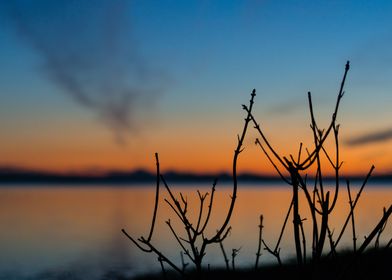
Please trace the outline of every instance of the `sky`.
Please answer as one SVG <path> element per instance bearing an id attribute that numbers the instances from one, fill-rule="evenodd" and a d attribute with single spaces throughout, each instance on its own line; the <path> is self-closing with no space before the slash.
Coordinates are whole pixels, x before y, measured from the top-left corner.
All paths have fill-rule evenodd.
<path id="1" fill-rule="evenodd" d="M 267 1 L 141 1 L 82 1 L 18 0 L 0 2 L 0 133 L 0 166 L 64 172 L 147 169 L 155 170 L 154 153 L 158 151 L 162 169 L 192 172 L 230 172 L 237 136 L 241 131 L 245 115 L 240 105 L 248 103 L 252 89 L 256 89 L 254 113 L 268 138 L 281 155 L 297 154 L 300 141 L 311 149 L 312 137 L 306 92 L 312 91 L 314 107 L 320 127 L 326 127 L 331 117 L 346 61 L 350 60 L 351 65 L 339 114 L 342 172 L 364 174 L 374 164 L 378 173 L 391 172 L 392 168 L 392 51 L 392 1 Z M 241 172 L 273 173 L 272 167 L 254 143 L 257 133 L 250 128 L 238 166 Z"/>

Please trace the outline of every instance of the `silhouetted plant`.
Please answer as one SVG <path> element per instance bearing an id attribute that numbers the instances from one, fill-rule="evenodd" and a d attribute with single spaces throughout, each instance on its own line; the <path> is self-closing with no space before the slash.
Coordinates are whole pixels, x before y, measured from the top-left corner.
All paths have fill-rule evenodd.
<path id="1" fill-rule="evenodd" d="M 287 157 L 279 155 L 267 138 L 252 112 L 255 94 L 255 89 L 251 94 L 251 98 L 248 106 L 243 105 L 246 115 L 245 122 L 234 153 L 232 170 L 233 186 L 228 212 L 213 236 L 207 237 L 206 230 L 208 226 L 213 206 L 215 189 L 217 183 L 215 179 L 210 192 L 203 194 L 197 191 L 199 206 L 196 221 L 192 222 L 189 216 L 188 202 L 182 193 L 175 194 L 166 182 L 164 176 L 160 174 L 158 154 L 156 154 L 156 187 L 154 208 L 151 225 L 147 237 L 133 238 L 122 228 L 122 232 L 142 251 L 156 254 L 160 263 L 165 277 L 165 263 L 184 277 L 186 273 L 185 269 L 188 265 L 184 259 L 184 254 L 193 264 L 200 279 L 203 267 L 203 260 L 208 246 L 212 244 L 220 244 L 227 271 L 230 270 L 229 260 L 223 246 L 223 241 L 228 235 L 231 229 L 229 225 L 236 201 L 238 185 L 237 174 L 237 162 L 240 155 L 249 124 L 253 124 L 260 137 L 255 141 L 282 180 L 291 186 L 292 198 L 275 246 L 271 248 L 263 238 L 263 215 L 260 216 L 258 245 L 256 254 L 255 271 L 259 266 L 262 243 L 265 250 L 274 256 L 281 267 L 280 246 L 291 213 L 293 218 L 293 235 L 297 264 L 301 267 L 307 263 L 308 259 L 314 264 L 318 265 L 325 250 L 325 244 L 328 240 L 330 249 L 327 255 L 337 257 L 337 247 L 350 222 L 352 228 L 353 250 L 356 256 L 362 254 L 375 237 L 375 247 L 379 247 L 379 239 L 392 212 L 392 204 L 388 209 L 384 208 L 382 217 L 359 247 L 357 241 L 354 211 L 363 190 L 375 167 L 371 167 L 354 199 L 348 179 L 346 183 L 349 200 L 349 212 L 341 229 L 336 239 L 334 239 L 335 228 L 331 230 L 330 219 L 334 211 L 339 194 L 341 178 L 340 169 L 343 163 L 340 159 L 339 144 L 339 126 L 337 118 L 340 102 L 344 95 L 344 85 L 350 66 L 347 61 L 339 90 L 334 110 L 330 121 L 326 129 L 321 129 L 316 122 L 313 108 L 311 92 L 307 92 L 310 115 L 310 126 L 313 137 L 314 147 L 310 150 L 306 148 L 300 142 L 298 154 L 295 159 L 291 154 Z M 160 193 L 160 182 L 162 182 L 169 196 L 164 200 L 170 207 L 184 227 L 185 237 L 181 236 L 169 219 L 166 223 L 179 246 L 182 267 L 177 265 L 160 251 L 152 242 L 158 209 L 158 205 Z M 334 176 L 334 192 L 327 190 L 324 173 L 326 164 L 332 168 Z M 301 216 L 299 197 L 302 192 L 310 212 L 310 219 Z M 311 241 L 307 240 L 303 224 L 311 220 Z M 332 137 L 334 144 L 334 158 L 326 148 L 325 142 Z M 235 259 L 240 249 L 232 249 L 232 266 L 231 270 L 235 271 Z M 315 170 L 313 184 L 309 183 L 308 174 Z M 311 256 L 307 257 L 308 243 L 311 243 Z M 389 248 L 392 243 L 391 238 L 384 248 Z M 207 206 L 206 201 L 209 195 L 209 202 Z M 205 210 L 207 213 L 203 221 Z"/>
<path id="2" fill-rule="evenodd" d="M 247 108 L 248 112 L 241 135 L 238 135 L 238 141 L 233 158 L 233 188 L 229 208 L 224 221 L 213 236 L 207 238 L 206 230 L 210 220 L 214 199 L 215 188 L 217 181 L 215 179 L 210 193 L 201 194 L 198 190 L 197 192 L 199 200 L 199 214 L 196 223 L 192 223 L 188 216 L 188 204 L 187 200 L 182 193 L 175 195 L 164 178 L 160 173 L 159 166 L 158 154 L 155 154 L 156 158 L 157 173 L 155 203 L 151 226 L 147 238 L 142 236 L 136 240 L 132 237 L 122 228 L 122 232 L 140 249 L 145 252 L 156 254 L 164 272 L 163 262 L 167 264 L 183 276 L 185 272 L 184 260 L 182 269 L 161 252 L 152 242 L 158 207 L 160 186 L 160 182 L 163 182 L 165 188 L 169 196 L 165 201 L 171 208 L 182 224 L 186 233 L 186 237 L 180 236 L 178 232 L 173 226 L 170 220 L 165 221 L 178 244 L 180 249 L 189 259 L 194 265 L 198 276 L 200 277 L 202 270 L 202 260 L 206 253 L 207 246 L 211 244 L 215 244 L 219 243 L 223 246 L 221 242 L 227 237 L 231 229 L 229 223 L 233 212 L 237 194 L 238 181 L 237 178 L 237 162 L 239 155 L 242 151 L 243 142 L 247 131 L 248 125 L 251 120 L 250 116 L 256 93 L 253 89 L 249 104 L 249 108 L 243 104 L 243 108 Z M 206 218 L 202 222 L 203 213 L 205 210 L 205 201 L 208 195 L 210 196 Z M 233 249 L 232 260 L 232 265 L 234 269 L 234 259 L 238 252 L 238 249 Z"/>
<path id="3" fill-rule="evenodd" d="M 347 189 L 349 197 L 350 211 L 336 241 L 333 240 L 333 233 L 330 229 L 329 221 L 336 204 L 339 192 L 341 178 L 340 169 L 343 163 L 339 157 L 339 126 L 336 122 L 339 106 L 344 93 L 343 89 L 348 71 L 350 67 L 347 62 L 337 98 L 335 108 L 330 122 L 326 129 L 320 129 L 316 122 L 314 114 L 311 93 L 308 91 L 308 99 L 311 123 L 310 127 L 312 131 L 314 144 L 313 150 L 306 149 L 307 156 L 301 160 L 304 144 L 300 143 L 297 160 L 292 155 L 288 157 L 280 156 L 268 140 L 256 119 L 250 110 L 244 106 L 245 111 L 250 115 L 253 124 L 261 139 L 256 139 L 256 143 L 261 149 L 282 180 L 292 187 L 292 199 L 277 242 L 272 250 L 261 237 L 261 241 L 267 251 L 277 258 L 279 264 L 281 265 L 279 245 L 289 216 L 292 211 L 293 219 L 293 236 L 298 266 L 306 263 L 306 241 L 303 223 L 306 219 L 301 218 L 299 210 L 299 191 L 303 191 L 310 211 L 312 224 L 312 253 L 311 260 L 317 264 L 323 253 L 325 241 L 329 238 L 330 250 L 329 255 L 336 254 L 336 248 L 350 220 L 352 224 L 353 238 L 353 250 L 358 254 L 362 253 L 376 235 L 376 247 L 379 243 L 379 238 L 392 211 L 392 205 L 385 211 L 379 222 L 357 250 L 357 240 L 355 228 L 354 210 L 363 189 L 375 167 L 371 167 L 355 199 L 352 200 L 349 182 L 347 180 Z M 335 190 L 332 198 L 331 191 L 326 191 L 323 170 L 324 166 L 323 162 L 328 162 L 334 171 Z M 331 157 L 325 146 L 326 141 L 332 134 L 335 145 L 335 159 Z M 308 173 L 312 168 L 316 169 L 313 188 L 310 192 L 308 180 Z M 259 252 L 255 263 L 257 267 Z M 320 222 L 316 217 L 320 215 Z"/>

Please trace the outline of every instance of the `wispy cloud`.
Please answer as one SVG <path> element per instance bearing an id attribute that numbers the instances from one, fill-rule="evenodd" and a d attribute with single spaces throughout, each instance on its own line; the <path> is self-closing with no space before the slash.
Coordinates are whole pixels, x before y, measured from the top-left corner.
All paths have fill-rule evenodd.
<path id="1" fill-rule="evenodd" d="M 152 68 L 146 60 L 140 54 L 131 26 L 129 2 L 120 0 L 112 1 L 60 1 L 43 0 L 39 1 L 13 1 L 2 5 L 18 33 L 31 48 L 42 58 L 48 78 L 52 81 L 66 94 L 79 104 L 95 112 L 105 125 L 112 130 L 118 140 L 124 139 L 124 135 L 129 132 L 135 132 L 139 128 L 138 123 L 141 118 L 138 114 L 148 114 L 150 105 L 164 90 L 166 83 L 166 79 L 164 74 Z"/>
<path id="2" fill-rule="evenodd" d="M 346 141 L 346 144 L 352 146 L 356 146 L 374 143 L 382 142 L 387 141 L 392 139 L 392 128 L 391 128 L 380 131 L 378 131 L 369 133 L 356 137 L 351 138 Z"/>
<path id="3" fill-rule="evenodd" d="M 290 99 L 292 100 L 283 101 L 279 103 L 273 104 L 266 108 L 266 113 L 270 115 L 274 115 L 291 114 L 303 108 L 303 100 L 294 99 Z"/>

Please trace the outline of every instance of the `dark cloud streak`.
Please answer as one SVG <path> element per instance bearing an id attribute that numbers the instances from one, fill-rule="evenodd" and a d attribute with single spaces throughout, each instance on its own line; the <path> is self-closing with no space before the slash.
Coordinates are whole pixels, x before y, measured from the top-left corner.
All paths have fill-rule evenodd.
<path id="1" fill-rule="evenodd" d="M 94 1 L 92 5 L 87 1 L 54 1 L 43 0 L 30 2 L 22 1 L 16 1 L 1 5 L 10 19 L 18 33 L 42 58 L 48 78 L 51 80 L 77 103 L 95 112 L 99 118 L 113 131 L 117 139 L 123 141 L 125 133 L 138 131 L 138 121 L 151 110 L 148 106 L 154 103 L 148 101 L 155 99 L 163 92 L 166 82 L 165 75 L 152 69 L 139 53 L 131 28 L 130 13 L 127 1 Z"/>
<path id="2" fill-rule="evenodd" d="M 346 144 L 352 146 L 356 146 L 374 143 L 383 142 L 387 141 L 392 139 L 392 128 L 384 130 L 370 133 L 361 136 L 355 137 L 346 141 Z"/>
<path id="3" fill-rule="evenodd" d="M 285 114 L 285 115 L 293 113 L 299 110 L 303 107 L 303 103 L 302 100 L 294 99 L 292 99 L 288 101 L 285 101 L 275 104 L 270 105 L 267 109 L 266 107 L 266 112 L 271 115 L 280 115 Z"/>

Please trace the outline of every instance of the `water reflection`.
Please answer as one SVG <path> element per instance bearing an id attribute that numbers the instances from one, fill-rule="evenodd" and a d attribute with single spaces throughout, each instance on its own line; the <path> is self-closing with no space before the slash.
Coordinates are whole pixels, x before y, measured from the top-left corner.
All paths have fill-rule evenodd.
<path id="1" fill-rule="evenodd" d="M 105 272 L 112 270 L 121 270 L 130 274 L 159 269 L 156 257 L 140 252 L 119 232 L 123 227 L 132 235 L 137 237 L 148 232 L 154 197 L 154 189 L 141 186 L 129 188 L 116 187 L 0 187 L 0 279 L 16 279 L 51 271 L 62 271 L 82 275 L 83 279 L 92 279 Z M 254 263 L 257 243 L 259 214 L 264 214 L 264 239 L 273 247 L 291 200 L 289 188 L 277 185 L 259 187 L 247 185 L 240 188 L 231 224 L 234 230 L 225 242 L 225 246 L 229 252 L 233 248 L 242 248 L 235 262 L 239 265 L 250 265 Z M 364 192 L 357 206 L 356 215 L 357 234 L 360 242 L 370 231 L 382 214 L 382 207 L 391 205 L 392 199 L 392 189 L 384 186 L 369 186 Z M 157 228 L 153 239 L 159 248 L 178 262 L 180 256 L 175 242 L 164 222 L 169 218 L 180 232 L 180 225 L 175 223 L 176 218 L 165 203 L 160 203 L 158 213 Z M 229 186 L 218 186 L 209 232 L 214 233 L 218 225 L 222 222 L 228 208 L 231 190 Z M 331 218 L 331 229 L 339 231 L 349 210 L 347 194 L 342 190 L 337 206 L 336 215 Z M 190 209 L 198 210 L 196 189 L 189 186 L 175 187 L 176 192 L 180 191 L 189 198 Z M 206 263 L 223 266 L 224 262 L 218 247 L 214 247 L 207 252 Z M 289 228 L 281 245 L 282 256 L 287 258 L 293 254 L 293 245 L 290 240 L 291 222 L 290 218 Z M 389 223 L 383 234 L 384 241 L 392 237 L 392 223 Z M 351 228 L 340 245 L 351 246 Z M 261 263 L 270 262 L 274 260 L 265 252 L 260 259 Z M 308 209 L 303 207 L 301 216 L 309 218 Z M 304 229 L 310 232 L 310 221 L 306 221 Z M 208 191 L 207 185 L 201 191 Z"/>

